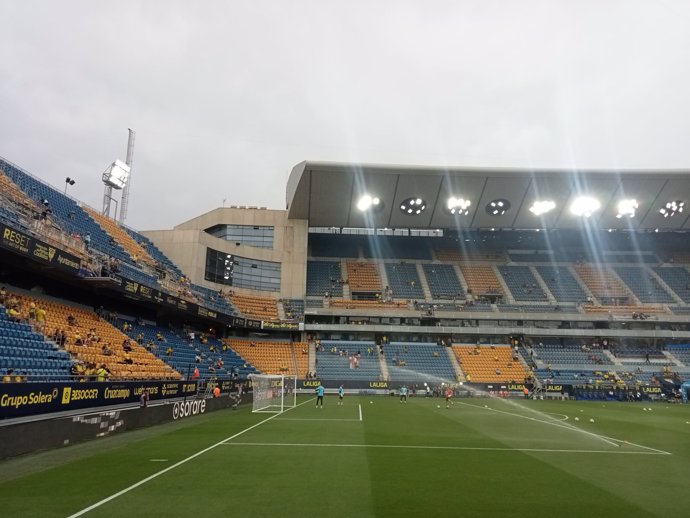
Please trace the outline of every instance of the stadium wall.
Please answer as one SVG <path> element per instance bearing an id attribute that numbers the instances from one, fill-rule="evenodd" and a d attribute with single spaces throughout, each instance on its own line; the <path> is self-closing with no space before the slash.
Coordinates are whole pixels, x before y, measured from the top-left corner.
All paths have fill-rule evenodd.
<path id="1" fill-rule="evenodd" d="M 225 394 L 221 397 L 214 399 L 193 399 L 143 408 L 131 408 L 120 410 L 99 411 L 66 417 L 57 417 L 45 420 L 9 424 L 1 427 L 3 439 L 0 443 L 0 460 L 28 453 L 61 447 L 76 443 L 105 437 L 127 431 L 190 418 L 213 411 L 231 408 L 238 400 Z"/>
<path id="2" fill-rule="evenodd" d="M 286 211 L 255 209 L 229 208 L 219 208 L 176 226 L 171 230 L 157 230 L 141 232 L 146 236 L 174 262 L 195 283 L 215 290 L 231 288 L 243 292 L 287 298 L 301 298 L 305 296 L 308 241 L 308 221 L 288 219 Z M 279 294 L 253 290 L 240 289 L 215 283 L 205 280 L 206 252 L 207 248 L 250 259 L 281 263 L 281 286 Z M 274 227 L 274 240 L 272 249 L 259 248 L 228 241 L 208 234 L 203 230 L 221 224 L 269 226 Z"/>

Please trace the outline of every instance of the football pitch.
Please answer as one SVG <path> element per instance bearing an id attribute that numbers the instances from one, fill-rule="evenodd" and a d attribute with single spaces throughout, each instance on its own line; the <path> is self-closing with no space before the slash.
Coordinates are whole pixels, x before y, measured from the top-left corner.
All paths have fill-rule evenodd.
<path id="1" fill-rule="evenodd" d="M 324 409 L 316 409 L 312 397 L 302 396 L 297 407 L 282 414 L 253 414 L 248 405 L 48 452 L 34 454 L 0 463 L 0 501 L 3 516 L 39 517 L 68 516 L 246 516 L 267 517 L 468 516 L 640 517 L 690 515 L 690 405 L 504 400 L 485 398 L 456 399 L 450 408 L 439 398 L 412 398 L 404 405 L 397 398 L 346 396 L 344 406 L 338 406 L 336 396 L 326 396 Z"/>

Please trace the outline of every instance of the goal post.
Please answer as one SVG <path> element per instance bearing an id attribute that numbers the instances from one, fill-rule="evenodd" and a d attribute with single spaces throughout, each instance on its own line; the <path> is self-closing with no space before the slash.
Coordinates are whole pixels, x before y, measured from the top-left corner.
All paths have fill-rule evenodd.
<path id="1" fill-rule="evenodd" d="M 294 376 L 263 374 L 252 374 L 251 377 L 253 397 L 253 403 L 252 412 L 277 413 L 281 413 L 288 409 L 296 406 L 296 388 L 297 378 Z"/>

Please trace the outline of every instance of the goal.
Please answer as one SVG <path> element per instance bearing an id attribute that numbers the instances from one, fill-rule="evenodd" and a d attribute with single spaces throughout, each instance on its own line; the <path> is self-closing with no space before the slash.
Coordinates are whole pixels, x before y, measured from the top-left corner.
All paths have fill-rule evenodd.
<path id="1" fill-rule="evenodd" d="M 274 375 L 266 374 L 252 374 L 251 376 L 253 395 L 253 412 L 281 413 L 288 409 L 296 406 L 296 384 L 297 380 L 295 376 Z"/>

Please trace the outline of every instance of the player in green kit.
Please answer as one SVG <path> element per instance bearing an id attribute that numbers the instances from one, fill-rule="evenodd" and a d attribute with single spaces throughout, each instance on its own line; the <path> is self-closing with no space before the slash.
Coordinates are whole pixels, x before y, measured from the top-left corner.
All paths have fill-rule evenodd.
<path id="1" fill-rule="evenodd" d="M 339 406 L 344 405 L 344 389 L 343 385 L 340 385 L 338 392 L 339 399 L 338 404 Z"/>
<path id="2" fill-rule="evenodd" d="M 400 396 L 400 403 L 407 403 L 408 389 L 407 387 L 403 385 L 399 390 Z"/>

